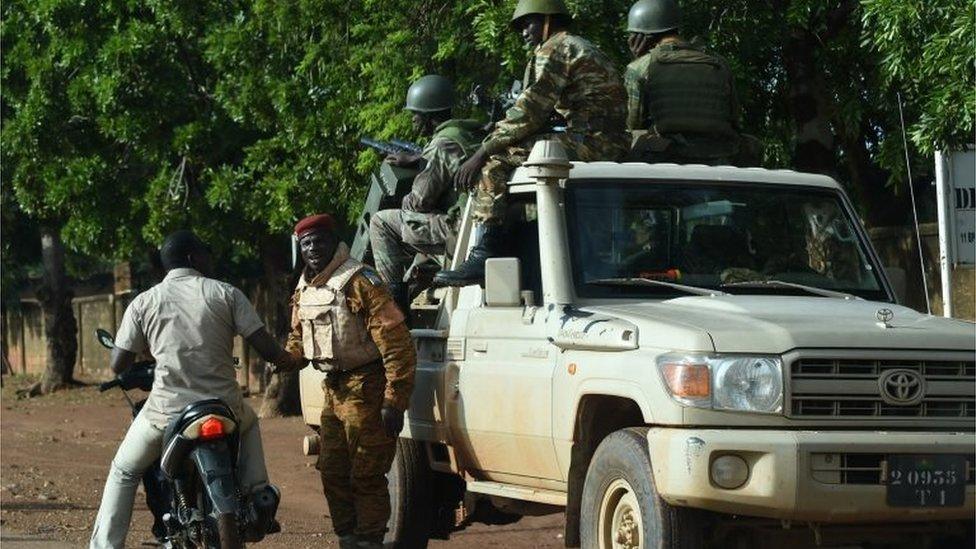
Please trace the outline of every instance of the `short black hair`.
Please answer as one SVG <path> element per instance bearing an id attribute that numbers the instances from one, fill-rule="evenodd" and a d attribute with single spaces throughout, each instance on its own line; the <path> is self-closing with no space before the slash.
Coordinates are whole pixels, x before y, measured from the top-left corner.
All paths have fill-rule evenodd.
<path id="1" fill-rule="evenodd" d="M 166 271 L 178 268 L 192 268 L 192 264 L 191 255 L 198 253 L 205 249 L 204 245 L 192 231 L 188 230 L 179 230 L 168 235 L 160 249 L 160 258 L 163 266 Z"/>

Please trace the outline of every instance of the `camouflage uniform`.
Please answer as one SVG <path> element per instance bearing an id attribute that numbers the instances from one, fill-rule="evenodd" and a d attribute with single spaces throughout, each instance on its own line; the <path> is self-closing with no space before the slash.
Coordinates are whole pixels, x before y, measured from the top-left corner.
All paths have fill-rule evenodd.
<path id="1" fill-rule="evenodd" d="M 323 347 L 328 349 L 329 373 L 324 384 L 325 404 L 321 418 L 319 459 L 317 463 L 335 532 L 339 537 L 355 533 L 362 540 L 382 540 L 390 513 L 390 502 L 386 477 L 395 454 L 395 440 L 386 434 L 380 417 L 383 405 L 406 411 L 412 390 L 416 358 L 415 350 L 402 314 L 375 272 L 348 258 L 348 249 L 342 244 L 331 264 L 307 283 L 304 275 L 293 299 L 292 327 L 285 347 L 291 356 L 290 367 L 301 367 L 304 357 L 314 358 Z M 303 310 L 303 293 L 329 287 L 346 300 L 332 307 L 322 331 L 311 322 L 323 318 L 321 312 Z M 356 362 L 378 357 L 370 362 L 347 370 L 342 365 L 345 356 L 356 357 Z M 316 337 L 333 336 L 331 341 L 314 341 L 309 334 L 310 329 Z M 354 341 L 336 341 L 335 337 L 346 337 Z M 342 326 L 351 319 L 354 326 Z"/>
<path id="2" fill-rule="evenodd" d="M 632 159 L 657 162 L 729 164 L 735 161 L 740 151 L 740 137 L 737 130 L 739 106 L 735 95 L 733 77 L 724 59 L 708 53 L 680 39 L 671 39 L 660 44 L 628 65 L 624 79 L 628 97 L 627 126 L 635 135 Z"/>
<path id="3" fill-rule="evenodd" d="M 411 191 L 403 200 L 401 209 L 382 210 L 373 215 L 370 221 L 370 238 L 375 265 L 381 277 L 388 283 L 401 283 L 415 253 L 440 254 L 452 245 L 456 237 L 460 211 L 467 198 L 466 194 L 459 195 L 453 191 L 453 179 L 462 163 L 476 151 L 482 135 L 480 123 L 472 120 L 450 120 L 439 125 L 421 155 L 427 165 L 414 179 Z"/>
<path id="4" fill-rule="evenodd" d="M 560 31 L 540 45 L 526 68 L 524 79 L 526 86 L 514 105 L 482 145 L 490 157 L 483 170 L 474 205 L 475 218 L 484 223 L 500 223 L 504 212 L 508 181 L 513 170 L 525 161 L 534 143 L 544 139 L 556 139 L 562 143 L 571 159 L 584 161 L 605 160 L 618 160 L 627 152 L 629 141 L 625 128 L 626 92 L 613 64 L 595 45 L 580 37 Z M 566 121 L 566 132 L 552 133 L 549 124 L 552 113 L 560 114 Z"/>

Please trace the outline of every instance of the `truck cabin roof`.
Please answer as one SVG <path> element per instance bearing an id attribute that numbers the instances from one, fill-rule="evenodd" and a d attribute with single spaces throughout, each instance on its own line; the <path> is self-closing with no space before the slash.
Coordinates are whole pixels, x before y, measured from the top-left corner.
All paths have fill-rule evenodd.
<path id="1" fill-rule="evenodd" d="M 665 163 L 651 164 L 647 163 L 587 162 L 572 162 L 572 168 L 569 173 L 568 183 L 578 180 L 611 179 L 616 181 L 625 180 L 654 180 L 719 182 L 723 181 L 753 183 L 778 184 L 825 188 L 840 190 L 841 186 L 834 180 L 827 176 L 780 169 L 774 170 L 762 168 L 743 168 L 728 166 L 684 165 Z M 519 167 L 514 173 L 509 185 L 512 192 L 527 192 L 532 189 L 528 185 L 536 183 L 525 167 Z"/>

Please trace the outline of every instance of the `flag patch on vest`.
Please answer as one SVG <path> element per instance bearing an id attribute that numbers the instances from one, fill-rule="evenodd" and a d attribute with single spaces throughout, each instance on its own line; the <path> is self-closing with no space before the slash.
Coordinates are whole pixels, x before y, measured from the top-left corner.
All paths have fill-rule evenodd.
<path id="1" fill-rule="evenodd" d="M 376 271 L 368 267 L 364 267 L 360 272 L 372 285 L 376 285 L 380 286 L 385 285 L 383 281 Z"/>

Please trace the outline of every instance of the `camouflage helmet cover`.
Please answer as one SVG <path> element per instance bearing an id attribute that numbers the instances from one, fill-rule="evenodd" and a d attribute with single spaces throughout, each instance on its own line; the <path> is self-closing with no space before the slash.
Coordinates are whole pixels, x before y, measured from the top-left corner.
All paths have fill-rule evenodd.
<path id="1" fill-rule="evenodd" d="M 438 75 L 426 75 L 415 81 L 409 88 L 407 92 L 405 109 L 414 112 L 429 113 L 451 109 L 454 104 L 454 91 L 452 82 L 448 78 Z"/>
<path id="2" fill-rule="evenodd" d="M 568 9 L 563 0 L 519 0 L 511 19 L 511 24 L 515 25 L 518 20 L 525 16 L 534 14 L 547 15 L 555 15 L 559 14 L 571 17 L 571 14 Z"/>
<path id="3" fill-rule="evenodd" d="M 675 0 L 639 0 L 630 7 L 627 19 L 627 31 L 645 34 L 656 34 L 679 28 L 681 20 L 681 11 Z"/>

